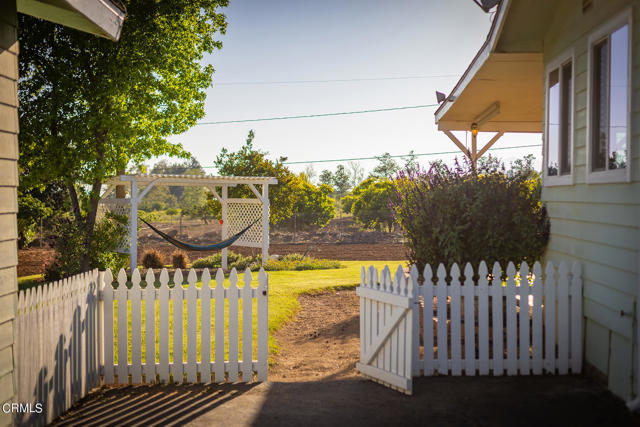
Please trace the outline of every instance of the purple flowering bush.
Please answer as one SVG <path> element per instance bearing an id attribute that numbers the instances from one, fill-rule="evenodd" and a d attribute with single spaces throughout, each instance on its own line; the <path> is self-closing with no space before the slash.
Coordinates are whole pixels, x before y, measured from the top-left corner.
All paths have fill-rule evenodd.
<path id="1" fill-rule="evenodd" d="M 548 241 L 550 226 L 546 210 L 540 203 L 539 177 L 524 173 L 505 173 L 504 165 L 497 166 L 495 162 L 486 162 L 479 165 L 475 172 L 466 157 L 461 165 L 457 160 L 453 168 L 449 168 L 442 163 L 435 163 L 427 170 L 418 167 L 401 171 L 396 178 L 395 193 L 389 201 L 395 220 L 406 236 L 410 262 L 417 264 L 420 270 L 428 263 L 436 266 L 441 263 L 448 267 L 455 262 L 459 264 L 471 262 L 475 269 L 483 259 L 490 266 L 496 261 L 501 263 L 526 261 L 530 263 L 541 258 Z"/>

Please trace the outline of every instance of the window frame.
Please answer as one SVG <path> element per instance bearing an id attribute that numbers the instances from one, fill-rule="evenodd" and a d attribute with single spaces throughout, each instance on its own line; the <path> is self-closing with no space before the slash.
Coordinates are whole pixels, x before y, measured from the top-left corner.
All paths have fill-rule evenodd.
<path id="1" fill-rule="evenodd" d="M 543 172 L 543 182 L 545 186 L 574 185 L 575 156 L 574 149 L 575 117 L 575 58 L 574 47 L 568 49 L 547 64 L 545 68 L 544 93 L 544 117 L 543 128 L 544 132 L 543 143 L 543 162 L 542 166 Z M 559 83 L 562 84 L 562 68 L 570 62 L 571 64 L 571 71 L 572 75 L 570 92 L 571 106 L 571 111 L 569 112 L 571 119 L 571 125 L 569 131 L 569 145 L 568 149 L 571 154 L 571 166 L 569 174 L 561 175 L 548 175 L 548 167 L 547 163 L 549 146 L 548 142 L 549 134 L 548 130 L 549 112 L 549 81 L 550 73 L 557 68 L 559 72 Z M 561 147 L 559 144 L 558 149 L 558 157 L 560 160 Z"/>
<path id="2" fill-rule="evenodd" d="M 586 184 L 611 183 L 622 183 L 631 181 L 632 154 L 631 149 L 631 143 L 632 123 L 631 119 L 632 85 L 632 53 L 633 43 L 632 12 L 631 8 L 627 8 L 590 33 L 588 39 L 587 53 L 588 57 L 587 74 L 588 81 L 587 86 L 586 127 L 587 131 L 586 150 Z M 627 164 L 624 169 L 612 169 L 601 171 L 592 171 L 592 140 L 593 126 L 592 119 L 594 96 L 593 86 L 594 82 L 594 46 L 604 39 L 608 39 L 609 53 L 609 69 L 610 71 L 610 51 L 611 47 L 610 36 L 614 32 L 625 25 L 628 25 L 627 62 L 627 77 L 628 81 L 627 96 L 627 134 L 626 138 Z M 611 73 L 609 72 L 609 85 L 611 80 Z"/>

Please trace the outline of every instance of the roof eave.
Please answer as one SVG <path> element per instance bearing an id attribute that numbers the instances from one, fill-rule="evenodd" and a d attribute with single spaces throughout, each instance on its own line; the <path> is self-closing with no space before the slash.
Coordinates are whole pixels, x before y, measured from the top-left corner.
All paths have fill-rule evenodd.
<path id="1" fill-rule="evenodd" d="M 17 0 L 18 12 L 76 29 L 85 32 L 116 41 L 119 39 L 126 14 L 123 9 L 110 0 L 56 0 L 52 1 L 28 0 Z"/>
<path id="2" fill-rule="evenodd" d="M 473 78 L 478 70 L 484 65 L 490 54 L 494 50 L 503 27 L 504 22 L 504 18 L 507 14 L 510 4 L 510 0 L 501 0 L 498 6 L 494 20 L 484 43 L 447 98 L 438 108 L 434 113 L 436 125 L 453 104 L 458 96 L 459 96 Z"/>

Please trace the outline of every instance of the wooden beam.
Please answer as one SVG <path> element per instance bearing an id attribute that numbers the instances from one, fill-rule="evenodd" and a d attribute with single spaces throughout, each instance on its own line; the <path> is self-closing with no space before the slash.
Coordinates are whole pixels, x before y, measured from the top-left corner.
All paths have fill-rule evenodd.
<path id="1" fill-rule="evenodd" d="M 491 140 L 487 142 L 483 148 L 478 152 L 477 157 L 478 158 L 482 157 L 483 154 L 493 145 L 505 134 L 502 130 L 495 135 L 491 138 Z"/>
<path id="2" fill-rule="evenodd" d="M 150 182 L 139 195 L 138 198 L 138 203 L 140 203 L 143 197 L 147 195 L 149 192 L 155 185 L 158 180 L 158 179 L 155 180 Z"/>
<path id="3" fill-rule="evenodd" d="M 471 159 L 471 154 L 467 148 L 458 140 L 456 136 L 452 134 L 449 130 L 443 130 L 443 131 L 449 138 L 449 139 L 453 141 L 463 153 Z"/>
<path id="4" fill-rule="evenodd" d="M 254 185 L 255 184 L 249 183 L 248 185 L 251 190 L 258 199 L 263 202 L 264 201 L 262 195 L 259 193 Z M 264 184 L 263 185 L 264 187 Z"/>
<path id="5" fill-rule="evenodd" d="M 218 193 L 215 188 L 215 186 L 208 186 L 207 188 L 211 191 L 215 199 L 222 203 L 222 199 L 220 195 Z"/>
<path id="6" fill-rule="evenodd" d="M 112 185 L 108 185 L 106 190 L 101 196 L 101 200 L 104 199 L 111 193 L 116 189 L 116 186 Z"/>

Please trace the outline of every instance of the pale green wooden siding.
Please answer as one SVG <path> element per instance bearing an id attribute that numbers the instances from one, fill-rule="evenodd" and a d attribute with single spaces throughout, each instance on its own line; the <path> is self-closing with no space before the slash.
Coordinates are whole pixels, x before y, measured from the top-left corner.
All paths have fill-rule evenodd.
<path id="1" fill-rule="evenodd" d="M 576 260 L 582 263 L 584 270 L 585 356 L 587 361 L 607 376 L 610 389 L 623 398 L 630 399 L 636 394 L 633 378 L 635 367 L 633 346 L 635 346 L 633 311 L 637 296 L 640 228 L 640 1 L 617 1 L 594 0 L 592 9 L 583 14 L 580 2 L 564 2 L 559 6 L 547 31 L 544 46 L 545 63 L 552 61 L 561 53 L 573 47 L 574 59 L 574 132 L 573 165 L 575 186 L 544 187 L 542 197 L 551 219 L 551 237 L 546 257 L 551 261 Z M 588 96 L 588 37 L 592 30 L 633 4 L 632 47 L 632 102 L 631 157 L 632 183 L 586 185 Z"/>
<path id="2" fill-rule="evenodd" d="M 17 304 L 17 278 L 16 274 L 17 256 L 16 240 L 17 236 L 16 214 L 17 210 L 17 196 L 16 189 L 18 182 L 17 164 L 18 152 L 18 107 L 17 90 L 18 68 L 17 15 L 16 1 L 2 1 L 0 5 L 0 404 L 15 400 L 14 361 L 14 321 Z M 13 425 L 12 415 L 0 411 L 0 426 Z"/>

